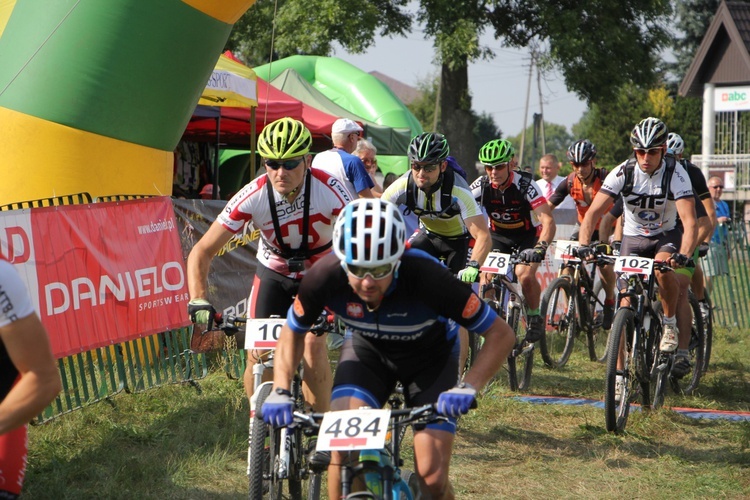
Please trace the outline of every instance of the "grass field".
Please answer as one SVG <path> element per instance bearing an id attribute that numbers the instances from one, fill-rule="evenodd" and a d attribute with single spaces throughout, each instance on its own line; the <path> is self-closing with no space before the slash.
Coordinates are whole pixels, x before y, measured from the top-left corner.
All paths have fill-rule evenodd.
<path id="1" fill-rule="evenodd" d="M 688 418 L 667 409 L 654 412 L 632 412 L 624 435 L 605 432 L 603 410 L 588 406 L 537 405 L 516 400 L 501 376 L 480 399 L 479 407 L 461 420 L 452 463 L 451 476 L 458 498 L 485 499 L 512 498 L 750 498 L 750 423 Z M 169 386 L 145 393 L 115 396 L 112 406 L 103 402 L 30 429 L 30 452 L 24 499 L 100 498 L 225 499 L 246 498 L 247 484 L 245 473 L 248 405 L 240 381 L 228 379 L 219 368 L 201 382 L 201 392 L 189 386 Z M 750 332 L 721 330 L 717 335 L 713 365 L 695 396 L 681 398 L 669 393 L 667 406 L 750 411 Z M 587 360 L 583 343 L 578 344 L 568 365 L 561 371 L 548 370 L 537 359 L 529 394 L 570 396 L 602 399 L 604 366 Z"/>

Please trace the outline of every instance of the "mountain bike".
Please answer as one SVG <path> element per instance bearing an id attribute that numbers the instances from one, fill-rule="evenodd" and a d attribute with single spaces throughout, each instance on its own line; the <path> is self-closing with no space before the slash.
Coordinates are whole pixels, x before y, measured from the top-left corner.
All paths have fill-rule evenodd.
<path id="1" fill-rule="evenodd" d="M 662 327 L 660 317 L 654 307 L 657 303 L 655 271 L 671 271 L 671 267 L 666 264 L 649 258 L 633 256 L 620 256 L 615 259 L 615 271 L 622 274 L 627 280 L 627 287 L 625 291 L 618 291 L 616 303 L 620 305 L 615 313 L 607 347 L 605 386 L 605 421 L 607 431 L 620 432 L 625 428 L 631 404 L 640 398 L 644 407 L 651 407 L 652 380 L 655 388 L 663 389 L 662 380 L 658 377 L 666 368 L 654 363 L 659 359 L 655 354 L 658 350 Z M 622 378 L 619 399 L 616 378 L 619 374 Z M 616 368 L 621 350 L 623 359 L 622 370 Z M 626 300 L 628 305 L 622 305 Z"/>
<path id="2" fill-rule="evenodd" d="M 494 290 L 496 299 L 485 299 L 490 307 L 507 322 L 515 333 L 515 343 L 507 362 L 508 381 L 512 391 L 525 390 L 530 387 L 535 347 L 535 343 L 530 343 L 526 340 L 527 306 L 515 274 L 515 265 L 529 265 L 520 259 L 518 251 L 508 254 L 492 251 L 488 255 L 480 270 L 484 272 L 492 273 L 493 277 L 489 284 L 482 287 L 482 297 L 489 290 Z M 475 335 L 477 352 L 481 347 L 481 336 Z"/>
<path id="3" fill-rule="evenodd" d="M 228 316 L 224 318 L 217 314 L 217 325 L 227 333 L 239 330 L 245 324 L 245 349 L 257 349 L 257 361 L 253 366 L 254 391 L 250 403 L 249 443 L 248 454 L 249 497 L 253 500 L 263 498 L 280 499 L 287 495 L 295 499 L 301 499 L 306 488 L 306 498 L 311 500 L 320 498 L 322 474 L 327 468 L 327 464 L 311 460 L 315 442 L 305 438 L 299 429 L 286 428 L 276 429 L 264 422 L 257 413 L 273 389 L 273 382 L 263 382 L 263 375 L 266 369 L 273 369 L 273 354 L 284 320 L 280 318 L 250 319 Z M 290 390 L 296 411 L 306 411 L 302 390 L 302 369 L 301 364 L 293 378 Z M 325 330 L 327 322 L 319 320 L 316 327 Z"/>
<path id="4" fill-rule="evenodd" d="M 378 410 L 366 408 L 355 410 L 338 411 L 321 414 L 307 414 L 295 412 L 293 426 L 301 426 L 318 431 L 318 449 L 336 449 L 348 451 L 359 451 L 359 456 L 354 462 L 341 465 L 341 478 L 342 498 L 350 499 L 363 498 L 373 498 L 387 500 L 412 500 L 421 496 L 420 480 L 415 472 L 402 468 L 401 448 L 403 435 L 402 429 L 408 426 L 422 425 L 447 419 L 438 414 L 433 403 L 422 407 Z M 352 492 L 353 483 L 358 480 L 366 486 L 366 491 Z"/>
<path id="5" fill-rule="evenodd" d="M 589 357 L 593 362 L 603 359 L 605 354 L 608 332 L 602 328 L 604 302 L 595 289 L 596 267 L 613 263 L 613 258 L 598 254 L 595 260 L 584 263 L 577 257 L 575 251 L 579 245 L 577 241 L 560 241 L 555 242 L 555 259 L 562 260 L 556 279 L 552 281 L 542 295 L 540 309 L 545 316 L 545 334 L 539 344 L 539 350 L 546 365 L 553 368 L 562 368 L 568 361 L 580 332 L 585 330 Z"/>

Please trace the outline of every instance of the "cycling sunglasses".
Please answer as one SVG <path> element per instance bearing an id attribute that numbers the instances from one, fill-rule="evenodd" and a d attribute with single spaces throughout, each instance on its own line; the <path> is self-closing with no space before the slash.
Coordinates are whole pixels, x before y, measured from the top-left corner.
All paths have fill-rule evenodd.
<path id="1" fill-rule="evenodd" d="M 435 171 L 440 165 L 440 163 L 436 163 L 420 164 L 412 163 L 411 165 L 411 169 L 417 172 L 421 170 L 423 170 L 428 173 Z"/>
<path id="2" fill-rule="evenodd" d="M 661 153 L 662 149 L 661 147 L 657 147 L 653 148 L 647 148 L 649 149 L 641 148 L 634 148 L 635 153 L 640 156 L 653 155 L 655 155 Z"/>
<path id="3" fill-rule="evenodd" d="M 390 275 L 395 267 L 395 263 L 389 263 L 373 267 L 358 266 L 350 264 L 346 264 L 345 267 L 348 273 L 359 279 L 363 279 L 369 274 L 373 279 L 378 280 L 383 279 Z"/>
<path id="4" fill-rule="evenodd" d="M 303 157 L 298 159 L 292 159 L 281 162 L 274 160 L 265 160 L 265 166 L 275 171 L 282 167 L 286 170 L 289 171 L 293 170 L 298 167 L 300 163 L 305 159 Z"/>
<path id="5" fill-rule="evenodd" d="M 505 163 L 500 163 L 493 165 L 484 165 L 484 167 L 488 170 L 499 170 L 504 168 L 510 165 L 510 162 L 503 162 Z"/>

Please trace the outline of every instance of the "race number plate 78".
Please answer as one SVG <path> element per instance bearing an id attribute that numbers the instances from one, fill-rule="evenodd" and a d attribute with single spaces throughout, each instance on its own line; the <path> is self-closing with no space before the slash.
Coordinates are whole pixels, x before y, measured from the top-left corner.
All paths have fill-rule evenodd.
<path id="1" fill-rule="evenodd" d="M 246 324 L 245 349 L 275 349 L 278 340 L 284 323 L 286 319 L 280 318 L 260 318 L 258 319 L 248 319 Z"/>
<path id="2" fill-rule="evenodd" d="M 334 411 L 325 413 L 319 429 L 316 451 L 332 450 L 347 450 L 380 449 L 384 448 L 390 415 L 390 410 L 384 409 L 358 409 L 354 410 Z"/>
<path id="3" fill-rule="evenodd" d="M 508 254 L 497 252 L 490 252 L 487 256 L 483 264 L 480 268 L 481 271 L 497 274 L 507 274 L 511 256 Z"/>

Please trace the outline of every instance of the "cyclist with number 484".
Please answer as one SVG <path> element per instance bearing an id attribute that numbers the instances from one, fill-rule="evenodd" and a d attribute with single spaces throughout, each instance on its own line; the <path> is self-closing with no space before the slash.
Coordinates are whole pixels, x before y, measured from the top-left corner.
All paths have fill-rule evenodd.
<path id="1" fill-rule="evenodd" d="M 539 341 L 544 333 L 544 319 L 540 314 L 541 285 L 536 277 L 536 271 L 546 255 L 547 247 L 554 237 L 556 226 L 549 207 L 539 187 L 530 174 L 516 170 L 515 150 L 509 141 L 496 139 L 483 145 L 479 153 L 479 160 L 485 168 L 486 173 L 471 184 L 472 194 L 488 215 L 493 249 L 503 253 L 512 254 L 517 247 L 520 251 L 520 258 L 529 265 L 517 265 L 515 271 L 528 307 L 528 324 L 526 340 L 531 343 Z M 490 283 L 491 278 L 489 274 L 483 273 L 482 284 Z"/>
<path id="2" fill-rule="evenodd" d="M 514 332 L 467 286 L 463 286 L 451 272 L 423 251 L 405 248 L 405 224 L 397 206 L 379 199 L 358 199 L 349 204 L 336 222 L 333 240 L 334 252 L 317 262 L 303 279 L 297 296 L 282 329 L 275 356 L 274 389 L 261 408 L 264 421 L 276 426 L 289 425 L 293 418 L 293 402 L 289 392 L 290 382 L 302 352 L 303 336 L 325 307 L 334 312 L 353 334 L 345 340 L 336 370 L 331 405 L 333 411 L 365 407 L 381 409 L 399 381 L 403 386 L 407 406 L 419 406 L 437 402 L 437 412 L 449 418 L 414 431 L 415 468 L 431 498 L 454 498 L 448 474 L 457 417 L 468 412 L 476 401 L 476 394 L 498 370 L 509 354 L 514 342 Z M 484 336 L 485 342 L 474 364 L 457 386 L 459 325 Z M 329 498 L 340 498 L 340 465 L 355 458 L 343 452 L 333 452 L 328 472 Z"/>
<path id="3" fill-rule="evenodd" d="M 648 257 L 667 262 L 679 273 L 694 265 L 691 257 L 695 246 L 697 231 L 695 206 L 692 188 L 687 172 L 673 157 L 666 156 L 668 132 L 666 125 L 657 118 L 649 117 L 639 122 L 632 130 L 630 139 L 635 155 L 609 173 L 585 216 L 581 227 L 579 240 L 581 244 L 578 253 L 581 258 L 593 258 L 594 250 L 588 247 L 597 222 L 610 208 L 618 196 L 622 196 L 624 204 L 623 219 L 623 238 L 619 255 Z M 664 325 L 660 348 L 662 352 L 674 352 L 679 345 L 687 347 L 691 331 L 678 332 L 676 315 L 680 290 L 675 273 L 656 271 L 657 280 L 664 313 Z M 676 226 L 677 214 L 683 222 L 683 233 Z M 621 394 L 620 377 L 616 382 L 616 395 Z"/>

